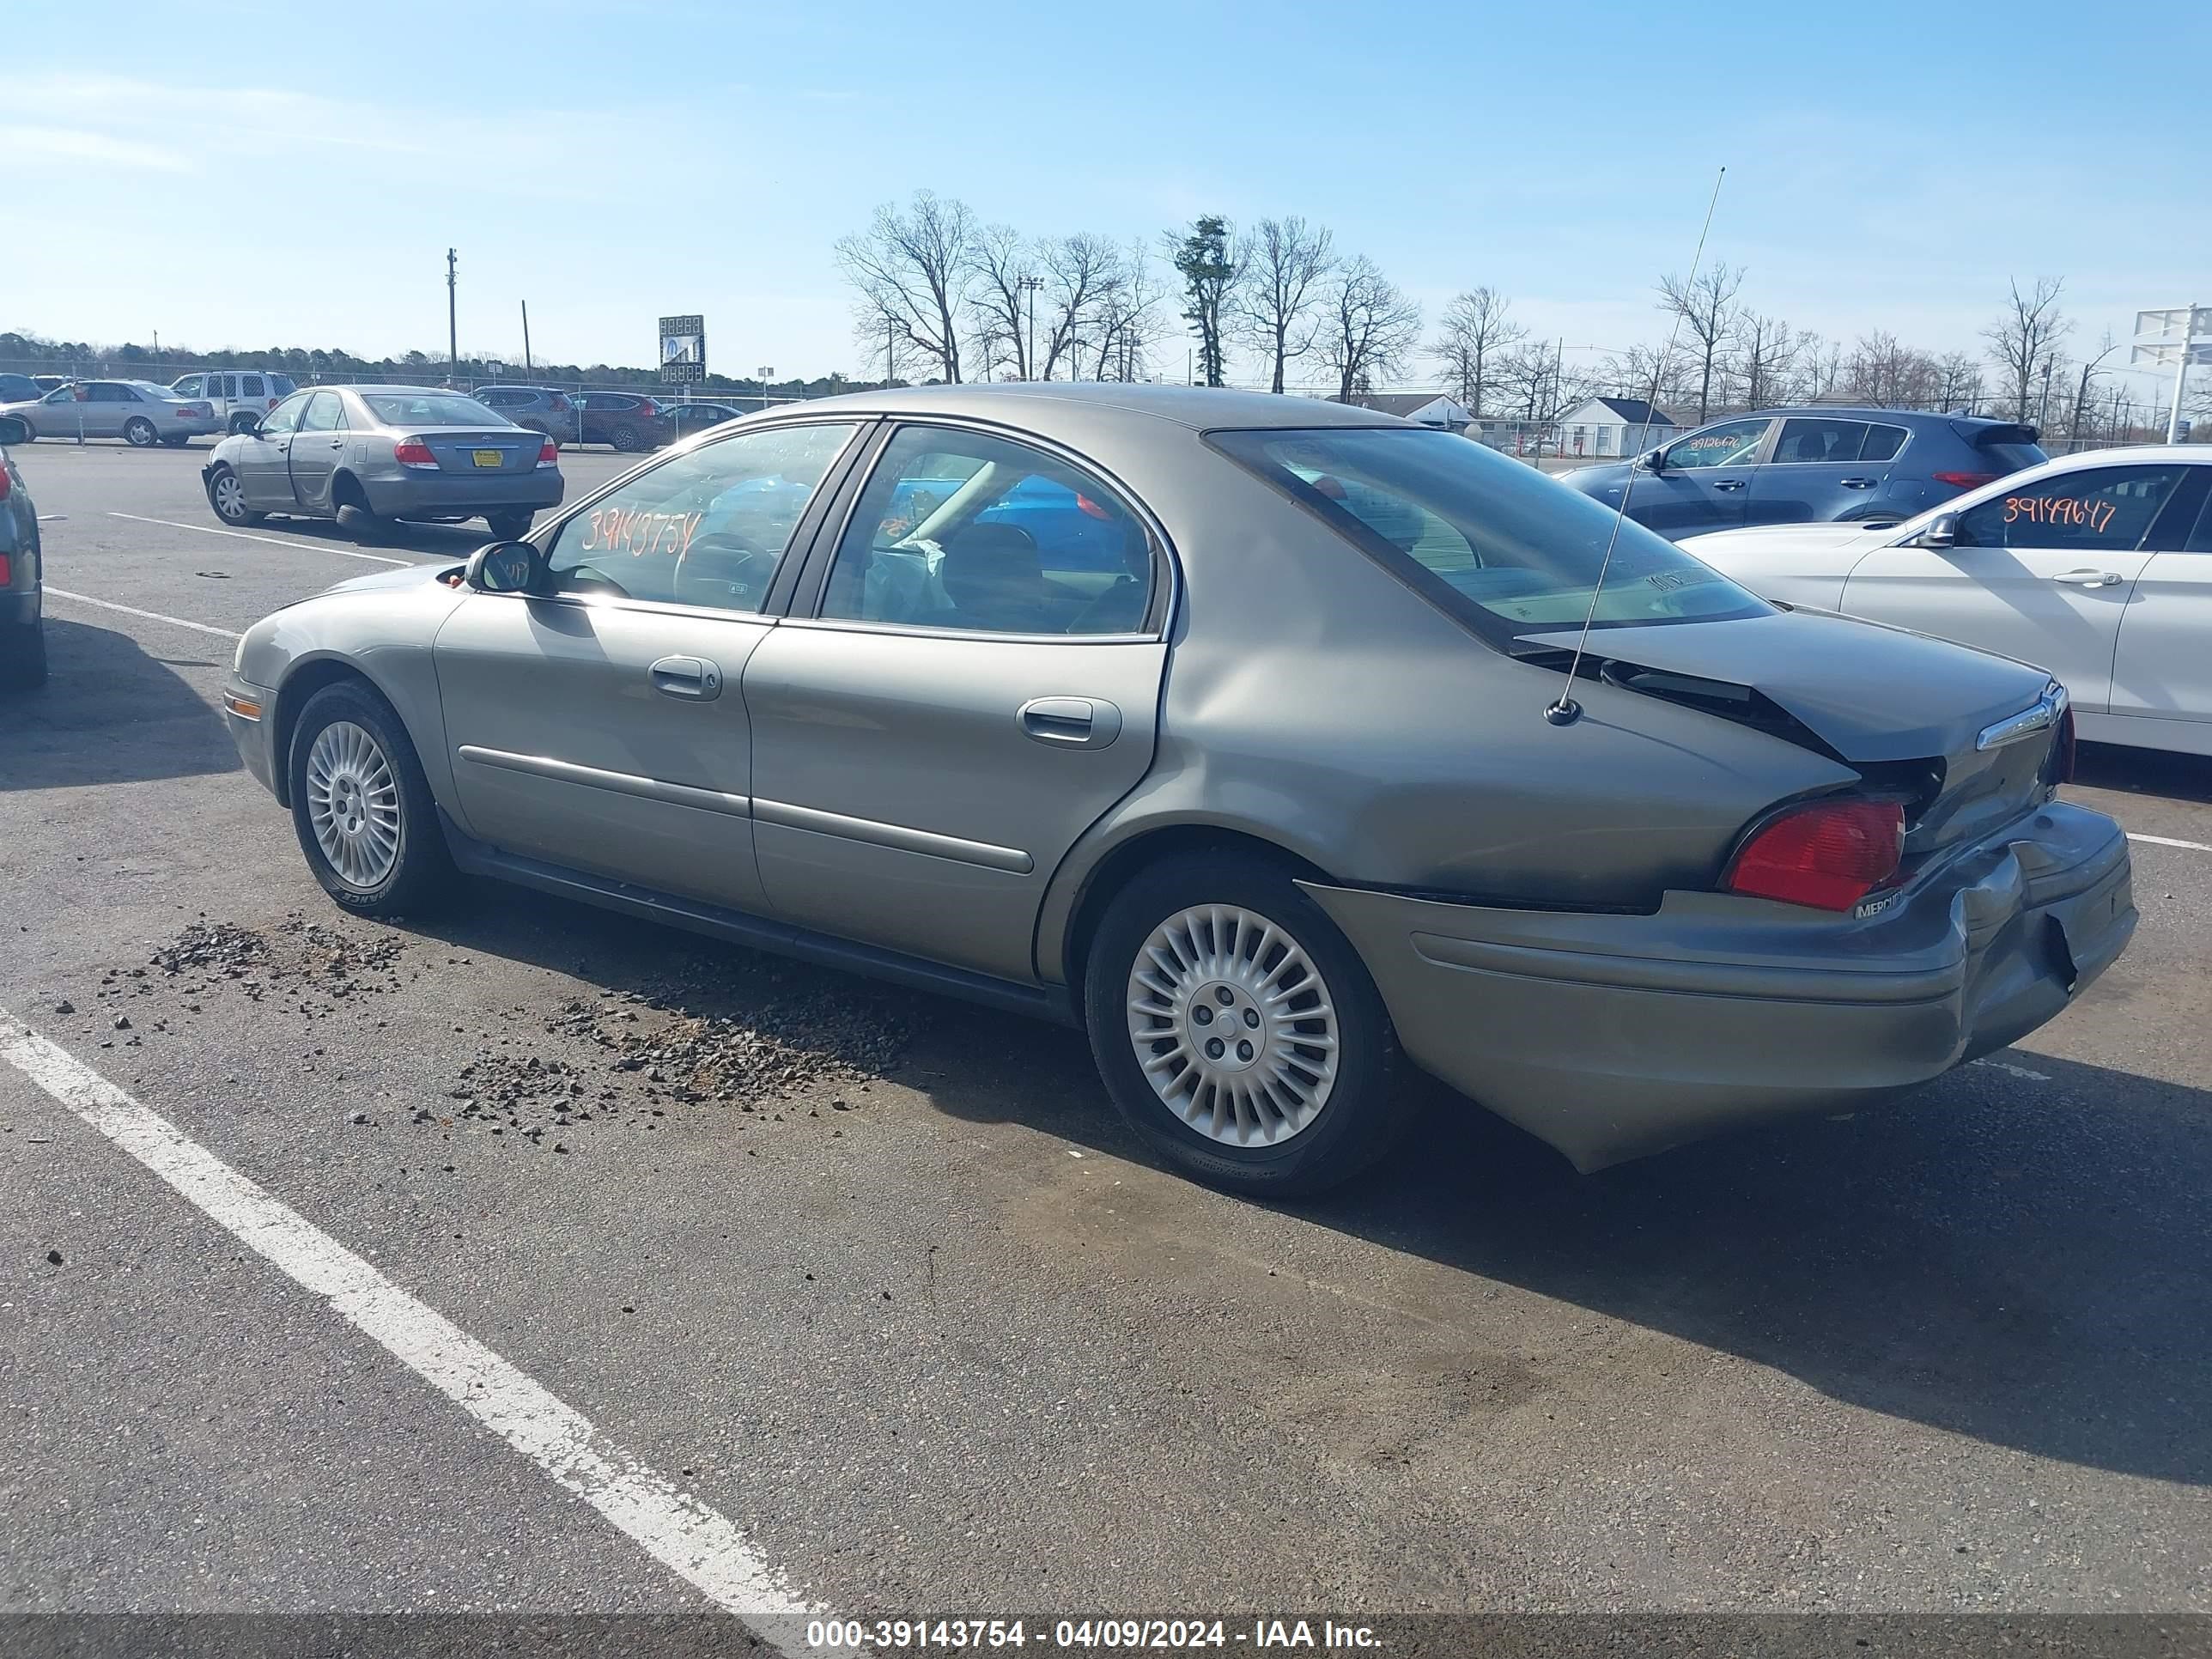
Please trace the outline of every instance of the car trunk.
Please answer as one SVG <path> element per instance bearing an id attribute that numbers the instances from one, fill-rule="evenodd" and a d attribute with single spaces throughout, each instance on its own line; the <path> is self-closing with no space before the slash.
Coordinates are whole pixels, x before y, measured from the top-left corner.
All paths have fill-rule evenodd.
<path id="1" fill-rule="evenodd" d="M 427 445 L 442 472 L 480 476 L 493 472 L 527 472 L 536 466 L 544 440 L 537 432 L 511 428 L 449 428 L 419 431 L 416 434 Z M 496 459 L 485 464 L 480 457 L 496 456 Z"/>
<path id="2" fill-rule="evenodd" d="M 2046 673 L 2013 660 L 1881 625 L 1817 613 L 1779 612 L 1740 620 L 1594 630 L 1581 672 L 1630 690 L 1695 708 L 1765 731 L 1840 761 L 1858 772 L 1870 792 L 1905 800 L 1907 866 L 1952 846 L 1979 838 L 2041 803 L 2055 778 L 2056 728 L 2038 729 L 2017 741 L 1982 748 L 1984 732 L 2034 706 L 2051 682 Z M 1525 658 L 1565 670 L 1579 635 L 1570 630 L 1527 637 Z"/>

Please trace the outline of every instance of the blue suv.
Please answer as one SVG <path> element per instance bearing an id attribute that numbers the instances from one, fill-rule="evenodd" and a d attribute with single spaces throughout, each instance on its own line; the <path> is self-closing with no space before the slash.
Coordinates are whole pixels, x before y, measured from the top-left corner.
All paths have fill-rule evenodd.
<path id="1" fill-rule="evenodd" d="M 2046 459 L 2034 427 L 1983 418 L 1894 410 L 1820 406 L 1766 410 L 1725 419 L 1691 431 L 1626 463 L 1583 467 L 1563 476 L 1565 483 L 1616 507 L 1628 484 L 1628 516 L 1670 538 L 1749 526 L 1819 521 L 1900 522 L 1960 494 Z"/>

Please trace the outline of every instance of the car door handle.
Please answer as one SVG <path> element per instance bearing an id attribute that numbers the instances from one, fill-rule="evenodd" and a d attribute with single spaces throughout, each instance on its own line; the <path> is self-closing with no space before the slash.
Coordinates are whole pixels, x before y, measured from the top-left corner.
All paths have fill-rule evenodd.
<path id="1" fill-rule="evenodd" d="M 685 700 L 705 701 L 719 698 L 723 681 L 718 666 L 709 660 L 689 656 L 670 656 L 653 663 L 648 674 L 654 690 L 665 696 Z"/>
<path id="2" fill-rule="evenodd" d="M 2104 587 L 2119 584 L 2124 580 L 2119 573 L 2091 569 L 2077 569 L 2054 574 L 2050 580 L 2057 583 L 2090 587 Z"/>
<path id="3" fill-rule="evenodd" d="M 1037 742 L 1060 747 L 1102 748 L 1115 741 L 1121 727 L 1121 713 L 1115 704 L 1100 700 L 1067 696 L 1050 696 L 1031 700 L 1018 709 L 1018 720 L 1024 735 Z"/>
<path id="4" fill-rule="evenodd" d="M 1856 477 L 1845 477 L 1838 481 L 1841 487 L 1854 489 L 1866 489 L 1874 487 L 1878 481 L 1873 478 Z"/>
<path id="5" fill-rule="evenodd" d="M 1739 479 L 1723 479 L 1714 481 L 1712 487 L 1717 490 L 1729 491 L 1740 489 L 1745 488 L 1746 481 Z"/>

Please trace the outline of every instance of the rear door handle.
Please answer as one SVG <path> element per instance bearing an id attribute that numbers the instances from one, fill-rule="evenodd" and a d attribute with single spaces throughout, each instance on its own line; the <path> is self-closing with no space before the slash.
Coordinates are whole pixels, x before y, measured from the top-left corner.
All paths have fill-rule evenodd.
<path id="1" fill-rule="evenodd" d="M 2090 569 L 2077 569 L 2055 574 L 2049 579 L 2058 583 L 2090 587 L 2104 587 L 2119 584 L 2124 579 L 2118 573 Z"/>
<path id="2" fill-rule="evenodd" d="M 718 666 L 710 660 L 688 656 L 670 656 L 653 663 L 648 674 L 654 690 L 662 695 L 684 700 L 705 701 L 719 698 L 723 681 Z"/>
<path id="3" fill-rule="evenodd" d="M 1115 741 L 1121 728 L 1121 714 L 1116 705 L 1102 700 L 1067 696 L 1050 696 L 1033 700 L 1021 706 L 1017 717 L 1024 735 L 1037 742 L 1057 747 L 1103 748 Z"/>
<path id="4" fill-rule="evenodd" d="M 1872 478 L 1853 477 L 1845 477 L 1838 481 L 1842 487 L 1854 489 L 1866 489 L 1874 487 L 1878 481 Z"/>
<path id="5" fill-rule="evenodd" d="M 1745 487 L 1746 481 L 1739 479 L 1723 479 L 1714 481 L 1712 487 L 1717 490 L 1729 491 L 1740 489 Z"/>

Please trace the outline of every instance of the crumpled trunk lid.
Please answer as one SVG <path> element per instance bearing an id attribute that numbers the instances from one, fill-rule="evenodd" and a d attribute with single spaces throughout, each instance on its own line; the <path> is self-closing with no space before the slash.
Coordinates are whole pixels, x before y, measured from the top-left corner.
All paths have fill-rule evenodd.
<path id="1" fill-rule="evenodd" d="M 1592 630 L 1589 654 L 1603 661 L 1613 683 L 1668 696 L 1666 676 L 1747 688 L 1785 714 L 1831 754 L 1861 771 L 1871 787 L 1908 796 L 1907 859 L 1988 832 L 2039 803 L 2045 795 L 2055 730 L 2045 729 L 1998 747 L 1979 747 L 1984 732 L 2036 704 L 2051 682 L 2049 674 L 2014 660 L 1889 626 L 1802 610 L 1733 620 Z M 1579 633 L 1566 630 L 1525 638 L 1529 648 L 1572 651 Z M 1635 669 L 1656 672 L 1640 684 Z"/>

